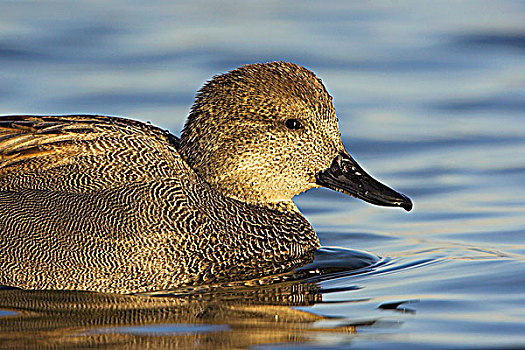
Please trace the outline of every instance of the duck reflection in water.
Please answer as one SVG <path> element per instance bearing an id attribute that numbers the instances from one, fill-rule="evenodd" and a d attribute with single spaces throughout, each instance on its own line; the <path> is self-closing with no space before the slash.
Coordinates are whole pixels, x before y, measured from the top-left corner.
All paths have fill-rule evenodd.
<path id="1" fill-rule="evenodd" d="M 349 342 L 357 326 L 366 327 L 375 323 L 373 319 L 356 323 L 345 319 L 329 318 L 330 324 L 323 327 L 325 317 L 300 310 L 293 307 L 309 306 L 322 302 L 322 291 L 319 283 L 321 275 L 312 278 L 310 268 L 294 272 L 250 281 L 195 288 L 184 288 L 179 290 L 145 295 L 128 295 L 73 291 L 45 291 L 10 289 L 0 290 L 0 309 L 15 311 L 14 315 L 0 316 L 0 345 L 4 348 L 118 348 L 123 346 L 133 349 L 155 348 L 170 349 L 191 349 L 248 348 L 256 345 L 274 343 L 301 343 L 311 341 L 324 332 L 337 332 L 342 336 L 348 335 Z M 358 254 L 352 257 L 363 266 L 374 262 L 374 257 Z M 346 272 L 352 274 L 370 270 L 370 266 Z M 359 287 L 349 285 L 348 290 Z M 311 282 L 306 282 L 306 275 Z"/>

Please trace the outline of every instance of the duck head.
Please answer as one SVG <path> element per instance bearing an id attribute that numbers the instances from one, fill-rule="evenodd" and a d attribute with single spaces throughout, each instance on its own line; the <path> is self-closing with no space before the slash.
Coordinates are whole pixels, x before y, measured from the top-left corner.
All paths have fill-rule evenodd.
<path id="1" fill-rule="evenodd" d="M 293 206 L 292 197 L 309 189 L 322 186 L 348 194 L 376 205 L 401 207 L 409 211 L 413 206 L 409 198 L 380 183 L 365 172 L 346 151 L 341 139 L 336 114 L 331 97 L 322 83 L 311 71 L 291 63 L 273 62 L 271 63 L 246 65 L 228 73 L 216 76 L 202 87 L 197 96 L 181 136 L 180 153 L 185 160 L 200 177 L 225 196 L 256 205 L 271 206 L 283 204 Z"/>

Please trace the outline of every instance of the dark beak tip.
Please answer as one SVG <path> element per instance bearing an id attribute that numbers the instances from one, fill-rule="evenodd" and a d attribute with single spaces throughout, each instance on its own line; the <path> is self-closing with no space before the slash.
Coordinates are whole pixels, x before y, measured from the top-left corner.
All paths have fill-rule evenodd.
<path id="1" fill-rule="evenodd" d="M 404 201 L 399 203 L 399 206 L 406 210 L 408 212 L 410 212 L 413 208 L 413 202 L 407 197 L 403 195 L 404 199 Z"/>

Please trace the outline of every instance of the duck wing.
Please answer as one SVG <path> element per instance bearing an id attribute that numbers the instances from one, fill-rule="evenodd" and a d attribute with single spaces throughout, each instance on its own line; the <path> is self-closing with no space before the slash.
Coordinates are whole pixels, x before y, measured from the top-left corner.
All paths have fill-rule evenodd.
<path id="1" fill-rule="evenodd" d="M 176 177 L 189 170 L 177 151 L 178 139 L 168 132 L 148 124 L 121 118 L 94 115 L 34 116 L 27 115 L 0 116 L 0 191 L 16 191 L 22 189 L 49 190 L 71 193 L 83 193 L 110 189 L 118 187 Z"/>

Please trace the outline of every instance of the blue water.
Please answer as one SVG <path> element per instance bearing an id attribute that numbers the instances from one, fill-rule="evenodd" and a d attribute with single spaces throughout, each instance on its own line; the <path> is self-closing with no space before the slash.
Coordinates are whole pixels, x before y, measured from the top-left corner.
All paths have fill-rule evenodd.
<path id="1" fill-rule="evenodd" d="M 20 291 L 0 291 L 0 345 L 14 347 L 56 346 L 61 347 L 83 344 L 90 347 L 235 348 L 279 349 L 298 348 L 327 349 L 365 349 L 524 348 L 525 342 L 525 1 L 368 1 L 278 2 L 198 1 L 194 2 L 118 1 L 4 1 L 0 6 L 0 114 L 49 114 L 88 113 L 118 115 L 151 122 L 179 134 L 196 91 L 206 79 L 246 63 L 280 60 L 293 61 L 318 73 L 334 98 L 343 138 L 349 152 L 374 176 L 411 197 L 416 205 L 412 212 L 374 207 L 329 190 L 312 190 L 296 198 L 296 203 L 316 229 L 324 247 L 329 247 L 317 263 L 333 267 L 303 284 L 279 282 L 274 289 L 220 290 L 193 298 L 160 296 L 141 299 L 101 298 L 84 294 L 26 294 Z M 360 254 L 370 257 L 369 265 L 354 272 L 336 270 Z"/>

